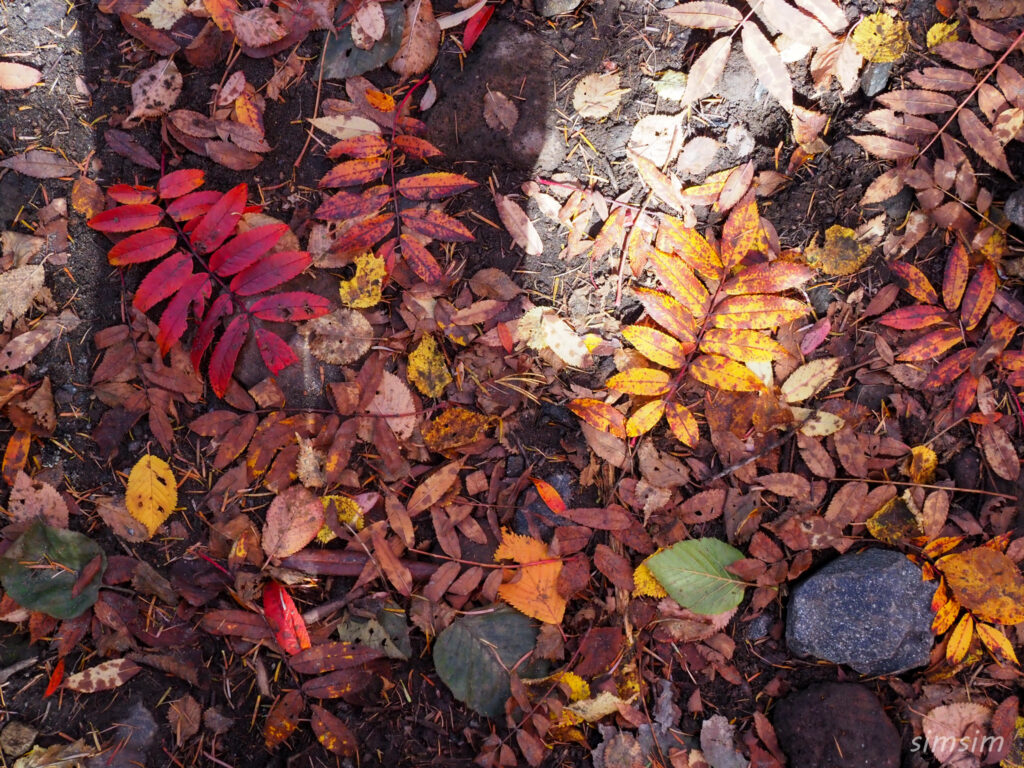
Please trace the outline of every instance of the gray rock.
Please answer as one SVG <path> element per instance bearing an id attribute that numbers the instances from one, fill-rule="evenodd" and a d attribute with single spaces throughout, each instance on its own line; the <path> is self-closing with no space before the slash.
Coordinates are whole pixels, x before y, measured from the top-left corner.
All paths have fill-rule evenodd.
<path id="1" fill-rule="evenodd" d="M 871 691 L 861 685 L 850 683 L 822 683 L 792 694 L 781 700 L 773 710 L 772 720 L 781 748 L 788 758 L 790 768 L 897 768 L 900 764 L 900 739 L 896 729 Z"/>
<path id="2" fill-rule="evenodd" d="M 1008 197 L 1004 206 L 1004 213 L 1008 219 L 1019 227 L 1024 228 L 1024 187 L 1014 192 Z"/>
<path id="3" fill-rule="evenodd" d="M 552 511 L 531 486 L 519 498 L 520 507 L 516 510 L 513 527 L 517 534 L 538 536 L 545 540 L 549 539 L 554 527 L 572 525 L 572 521 Z M 563 469 L 559 469 L 542 478 L 556 490 L 567 507 L 572 508 L 577 486 L 576 475 Z"/>
<path id="4" fill-rule="evenodd" d="M 865 68 L 861 76 L 861 89 L 864 94 L 869 97 L 873 97 L 884 90 L 888 82 L 893 66 L 892 62 L 884 63 L 869 63 Z"/>
<path id="5" fill-rule="evenodd" d="M 535 9 L 538 15 L 549 18 L 562 14 L 574 12 L 580 4 L 582 0 L 535 0 Z"/>
<path id="6" fill-rule="evenodd" d="M 933 638 L 930 627 L 933 616 L 930 605 L 934 584 L 922 581 L 920 569 L 897 551 L 872 549 L 864 552 L 843 555 L 803 581 L 794 588 L 788 607 L 786 634 L 787 645 L 792 652 L 850 666 L 864 675 L 896 674 L 928 664 Z"/>

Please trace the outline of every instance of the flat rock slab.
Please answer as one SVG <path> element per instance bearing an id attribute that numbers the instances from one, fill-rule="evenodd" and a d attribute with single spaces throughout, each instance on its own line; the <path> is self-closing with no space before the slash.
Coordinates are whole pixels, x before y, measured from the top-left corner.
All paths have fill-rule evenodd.
<path id="1" fill-rule="evenodd" d="M 790 650 L 801 656 L 815 657 L 839 664 L 846 664 L 864 675 L 896 674 L 928 664 L 933 638 L 930 627 L 933 616 L 930 605 L 935 583 L 923 582 L 920 569 L 899 552 L 872 548 L 864 552 L 843 555 L 797 585 L 792 592 L 787 613 L 786 641 Z"/>
<path id="2" fill-rule="evenodd" d="M 900 739 L 896 728 L 886 715 L 879 701 L 868 688 L 854 683 L 826 683 L 815 685 L 787 696 L 776 705 L 773 715 L 773 723 L 781 748 L 788 758 L 790 768 L 897 768 L 900 764 Z"/>

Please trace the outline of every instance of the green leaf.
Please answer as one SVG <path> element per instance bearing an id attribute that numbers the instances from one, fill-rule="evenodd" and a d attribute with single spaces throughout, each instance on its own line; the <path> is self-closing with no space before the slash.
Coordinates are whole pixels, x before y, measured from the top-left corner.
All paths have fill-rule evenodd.
<path id="1" fill-rule="evenodd" d="M 26 609 L 42 612 L 59 619 L 76 618 L 96 602 L 106 566 L 106 558 L 99 546 L 89 538 L 79 533 L 50 527 L 37 518 L 12 545 L 0 560 L 0 582 L 13 600 Z M 101 560 L 100 567 L 75 596 L 71 595 L 84 567 L 97 557 Z"/>
<path id="2" fill-rule="evenodd" d="M 409 635 L 410 631 L 405 611 L 393 602 L 389 601 L 380 607 L 376 614 L 371 617 L 356 616 L 347 614 L 338 626 L 338 635 L 341 640 L 379 650 L 389 658 L 407 661 L 411 658 L 413 651 Z"/>
<path id="3" fill-rule="evenodd" d="M 682 606 L 700 615 L 714 615 L 722 613 L 738 606 L 743 597 L 746 585 L 742 580 L 726 571 L 726 567 L 743 558 L 743 554 L 735 548 L 713 537 L 682 541 L 650 557 L 646 562 L 649 569 L 668 594 Z"/>
<path id="4" fill-rule="evenodd" d="M 488 717 L 499 717 L 510 694 L 509 675 L 507 671 L 534 649 L 538 631 L 536 623 L 524 615 L 506 606 L 489 613 L 460 617 L 439 635 L 434 645 L 433 660 L 439 676 L 457 698 L 478 713 Z M 544 675 L 544 671 L 529 664 L 518 669 L 520 675 L 527 677 Z"/>
<path id="5" fill-rule="evenodd" d="M 360 75 L 382 66 L 396 54 L 401 44 L 406 17 L 404 3 L 389 2 L 380 4 L 385 16 L 386 28 L 383 37 L 369 50 L 363 50 L 355 46 L 351 32 L 351 25 L 347 25 L 339 31 L 337 37 L 331 36 L 324 50 L 322 58 L 323 74 L 324 78 L 342 80 Z"/>

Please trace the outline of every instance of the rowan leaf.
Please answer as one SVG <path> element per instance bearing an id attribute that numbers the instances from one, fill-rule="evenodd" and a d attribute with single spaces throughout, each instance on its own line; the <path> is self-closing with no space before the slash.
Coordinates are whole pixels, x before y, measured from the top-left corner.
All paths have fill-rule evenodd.
<path id="1" fill-rule="evenodd" d="M 998 286 L 998 275 L 991 262 L 985 261 L 975 273 L 967 284 L 961 305 L 961 319 L 966 330 L 973 330 L 982 320 L 990 307 Z"/>
<path id="2" fill-rule="evenodd" d="M 161 199 L 167 200 L 179 198 L 202 186 L 205 180 L 205 172 L 197 169 L 183 169 L 166 174 L 159 179 L 156 188 L 157 193 Z"/>
<path id="3" fill-rule="evenodd" d="M 264 585 L 263 594 L 264 613 L 279 645 L 287 654 L 294 655 L 312 646 L 306 625 L 291 596 L 283 586 L 274 580 L 270 580 Z"/>
<path id="4" fill-rule="evenodd" d="M 625 438 L 625 418 L 621 412 L 608 403 L 589 398 L 578 398 L 568 403 L 568 408 L 582 420 L 591 426 L 619 438 Z"/>
<path id="5" fill-rule="evenodd" d="M 408 355 L 408 377 L 410 382 L 414 384 L 421 393 L 428 397 L 438 398 L 442 396 L 446 388 L 453 380 L 443 356 L 435 338 L 431 333 L 422 337 L 417 347 Z"/>
<path id="6" fill-rule="evenodd" d="M 305 700 L 299 690 L 290 690 L 277 700 L 268 714 L 264 727 L 264 735 L 265 745 L 268 750 L 274 750 L 288 739 L 299 728 L 299 719 L 305 707 Z"/>
<path id="7" fill-rule="evenodd" d="M 157 225 L 164 216 L 164 210 L 155 204 L 137 204 L 116 206 L 100 213 L 88 220 L 88 226 L 98 231 L 109 233 L 132 232 L 149 229 Z"/>
<path id="8" fill-rule="evenodd" d="M 999 628 L 982 622 L 976 622 L 975 627 L 977 633 L 983 644 L 1000 664 L 1007 662 L 1020 666 L 1017 658 L 1011 642 Z"/>
<path id="9" fill-rule="evenodd" d="M 36 68 L 23 64 L 5 61 L 0 61 L 0 90 L 22 90 L 30 88 L 41 81 L 42 73 Z"/>
<path id="10" fill-rule="evenodd" d="M 793 111 L 793 85 L 785 65 L 780 54 L 753 22 L 747 20 L 741 25 L 741 39 L 744 53 L 760 82 L 788 113 Z"/>
<path id="11" fill-rule="evenodd" d="M 686 88 L 681 101 L 681 106 L 686 106 L 704 98 L 714 92 L 723 73 L 731 50 L 732 39 L 727 36 L 718 39 L 711 43 L 705 51 L 696 59 L 690 67 Z"/>
<path id="12" fill-rule="evenodd" d="M 247 185 L 242 183 L 220 196 L 202 216 L 197 226 L 191 231 L 190 242 L 200 255 L 210 253 L 220 246 L 235 230 L 247 200 Z M 180 203 L 187 198 L 183 197 L 174 202 Z"/>
<path id="13" fill-rule="evenodd" d="M 530 477 L 538 494 L 547 507 L 553 512 L 560 515 L 566 512 L 567 506 L 555 488 L 550 484 L 540 478 Z"/>
<path id="14" fill-rule="evenodd" d="M 787 357 L 789 353 L 782 345 L 763 332 L 754 330 L 746 330 L 710 328 L 705 331 L 700 343 L 700 350 L 706 354 L 727 357 L 740 362 L 754 361 L 767 362 Z"/>
<path id="15" fill-rule="evenodd" d="M 757 293 L 765 294 L 780 293 L 796 288 L 810 281 L 814 275 L 813 270 L 803 265 L 791 262 L 776 262 L 757 264 L 744 270 L 724 284 L 722 291 L 728 295 L 750 294 Z"/>
<path id="16" fill-rule="evenodd" d="M 700 438 L 698 424 L 691 411 L 679 402 L 671 401 L 665 405 L 665 416 L 673 435 L 683 444 L 692 448 L 696 446 Z"/>
<path id="17" fill-rule="evenodd" d="M 701 317 L 706 313 L 710 296 L 708 290 L 696 276 L 688 264 L 679 256 L 655 249 L 651 259 L 656 274 L 663 285 L 694 318 Z"/>
<path id="18" fill-rule="evenodd" d="M 787 403 L 800 403 L 814 396 L 830 383 L 837 372 L 841 362 L 839 358 L 819 358 L 803 365 L 793 371 L 780 388 L 782 396 Z"/>
<path id="19" fill-rule="evenodd" d="M 908 362 L 921 362 L 942 357 L 944 353 L 962 341 L 962 333 L 958 328 L 946 327 L 928 333 L 915 340 L 899 354 L 897 359 Z"/>
<path id="20" fill-rule="evenodd" d="M 231 291 L 242 296 L 249 296 L 264 292 L 278 286 L 299 275 L 308 267 L 312 265 L 312 259 L 309 253 L 304 251 L 279 251 L 268 254 L 235 275 L 229 285 Z"/>
<path id="21" fill-rule="evenodd" d="M 952 666 L 958 665 L 964 660 L 970 647 L 974 632 L 975 621 L 970 613 L 965 613 L 953 629 L 947 641 L 946 654 L 946 661 Z"/>
<path id="22" fill-rule="evenodd" d="M 411 200 L 439 200 L 473 188 L 478 184 L 462 174 L 444 172 L 433 172 L 402 178 L 397 183 L 397 188 L 400 194 Z"/>
<path id="23" fill-rule="evenodd" d="M 404 225 L 411 230 L 434 240 L 445 242 L 471 242 L 475 239 L 472 234 L 462 223 L 441 211 L 416 208 L 411 208 L 401 212 L 400 216 Z M 405 239 L 403 235 L 403 247 Z"/>
<path id="24" fill-rule="evenodd" d="M 807 315 L 810 308 L 800 301 L 775 295 L 747 294 L 729 297 L 716 306 L 710 317 L 711 324 L 719 328 L 745 330 L 763 330 L 774 329 L 784 324 L 801 318 Z"/>
<path id="25" fill-rule="evenodd" d="M 331 309 L 331 303 L 328 299 L 310 292 L 295 291 L 270 295 L 257 300 L 250 306 L 250 312 L 257 318 L 274 322 L 292 322 L 313 319 L 328 314 Z"/>
<path id="26" fill-rule="evenodd" d="M 130 514 L 147 528 L 151 538 L 174 510 L 177 503 L 177 487 L 173 472 L 168 464 L 158 457 L 147 455 L 138 461 L 130 472 L 126 489 L 125 502 Z"/>
<path id="27" fill-rule="evenodd" d="M 655 427 L 660 420 L 666 409 L 666 402 L 660 398 L 648 402 L 636 409 L 629 417 L 626 424 L 626 435 L 630 438 L 640 437 Z"/>
<path id="28" fill-rule="evenodd" d="M 130 235 L 113 246 L 108 253 L 108 260 L 110 264 L 120 266 L 145 262 L 155 260 L 169 253 L 177 244 L 177 234 L 174 230 L 167 227 L 155 227 Z"/>
<path id="29" fill-rule="evenodd" d="M 317 705 L 311 705 L 311 726 L 318 740 L 327 751 L 340 756 L 354 757 L 357 753 L 358 747 L 355 737 L 344 721 L 332 714 L 327 710 Z"/>
<path id="30" fill-rule="evenodd" d="M 648 368 L 630 368 L 609 378 L 606 384 L 608 388 L 628 394 L 649 397 L 656 397 L 669 391 L 670 377 L 669 372 Z"/>
<path id="31" fill-rule="evenodd" d="M 680 369 L 685 362 L 688 351 L 683 344 L 671 336 L 653 328 L 633 325 L 623 328 L 622 333 L 624 338 L 631 344 L 645 357 L 653 363 L 672 369 Z"/>
<path id="32" fill-rule="evenodd" d="M 738 10 L 729 5 L 709 0 L 695 0 L 697 1 L 682 3 L 661 12 L 671 21 L 685 27 L 715 30 L 729 30 L 739 24 L 743 17 Z"/>
<path id="33" fill-rule="evenodd" d="M 239 234 L 216 249 L 209 257 L 209 269 L 221 276 L 231 276 L 252 265 L 261 257 L 273 248 L 289 230 L 287 225 L 281 222 L 255 227 Z"/>
<path id="34" fill-rule="evenodd" d="M 985 162 L 1001 171 L 1011 178 L 1015 178 L 1009 167 L 1003 146 L 993 134 L 974 113 L 965 108 L 958 113 L 958 123 L 964 139 L 970 146 Z"/>
<path id="35" fill-rule="evenodd" d="M 645 562 L 655 578 L 672 599 L 684 607 L 700 615 L 717 615 L 737 607 L 743 599 L 746 583 L 729 573 L 726 568 L 744 557 L 741 552 L 728 544 L 715 538 L 702 538 L 682 541 L 649 557 Z"/>
<path id="36" fill-rule="evenodd" d="M 691 376 L 696 380 L 708 386 L 727 391 L 744 392 L 756 392 L 764 390 L 765 386 L 761 379 L 743 364 L 727 358 L 715 355 L 701 355 L 694 360 L 688 369 Z"/>

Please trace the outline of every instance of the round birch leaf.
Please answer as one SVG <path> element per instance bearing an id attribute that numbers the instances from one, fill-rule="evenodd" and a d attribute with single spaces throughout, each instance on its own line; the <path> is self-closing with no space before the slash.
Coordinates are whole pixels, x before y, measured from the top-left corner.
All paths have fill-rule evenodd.
<path id="1" fill-rule="evenodd" d="M 596 119 L 602 118 L 608 115 L 619 105 L 622 95 L 629 90 L 620 88 L 620 76 L 618 72 L 611 73 L 593 73 L 585 76 L 577 84 L 574 90 L 573 101 L 573 107 L 581 117 Z"/>
<path id="2" fill-rule="evenodd" d="M 262 547 L 269 558 L 282 558 L 298 552 L 313 540 L 324 525 L 324 507 L 321 501 L 308 490 L 299 484 L 290 487 L 273 500 L 268 509 L 262 535 Z"/>
<path id="3" fill-rule="evenodd" d="M 129 475 L 125 498 L 125 503 L 130 515 L 147 527 L 151 538 L 173 511 L 177 502 L 177 490 L 175 478 L 168 464 L 158 457 L 147 455 L 138 461 Z"/>
<path id="4" fill-rule="evenodd" d="M 496 91 L 489 91 L 484 97 L 483 113 L 487 125 L 494 130 L 509 133 L 513 130 L 519 118 L 518 109 L 512 100 L 504 94 Z"/>
<path id="5" fill-rule="evenodd" d="M 1013 625 L 1024 622 L 1024 577 L 1015 563 L 1007 555 L 986 547 L 979 547 L 964 552 L 948 555 L 937 562 L 956 601 L 972 613 L 979 621 Z"/>
<path id="6" fill-rule="evenodd" d="M 334 365 L 346 365 L 359 359 L 370 349 L 373 337 L 373 330 L 368 320 L 359 312 L 348 309 L 339 309 L 334 312 L 307 322 L 300 327 L 299 334 L 311 337 L 309 342 L 310 350 L 315 357 L 323 362 Z"/>
<path id="7" fill-rule="evenodd" d="M 725 570 L 727 566 L 743 558 L 742 552 L 715 537 L 682 541 L 650 557 L 646 562 L 652 574 L 670 596 L 683 607 L 702 615 L 716 615 L 737 607 L 742 600 L 747 583 Z"/>

